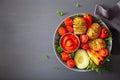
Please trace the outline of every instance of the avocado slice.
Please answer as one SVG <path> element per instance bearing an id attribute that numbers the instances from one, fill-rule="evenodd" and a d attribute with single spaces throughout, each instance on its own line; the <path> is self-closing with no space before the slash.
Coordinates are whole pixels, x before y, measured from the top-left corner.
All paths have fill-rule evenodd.
<path id="1" fill-rule="evenodd" d="M 75 61 L 76 66 L 78 69 L 82 69 L 86 68 L 89 64 L 89 57 L 86 51 L 87 50 L 80 49 L 76 51 L 74 59 Z"/>

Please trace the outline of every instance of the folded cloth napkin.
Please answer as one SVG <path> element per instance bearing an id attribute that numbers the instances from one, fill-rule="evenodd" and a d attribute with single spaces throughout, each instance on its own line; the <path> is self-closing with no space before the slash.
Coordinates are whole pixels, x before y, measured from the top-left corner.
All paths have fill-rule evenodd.
<path id="1" fill-rule="evenodd" d="M 95 16 L 99 18 L 105 22 L 110 30 L 112 34 L 113 41 L 111 42 L 113 42 L 112 45 L 113 45 L 112 48 L 111 54 L 120 54 L 120 1 L 118 2 L 117 3 L 117 4 L 112 7 L 113 8 L 107 9 L 104 8 L 100 5 L 96 5 L 94 13 L 94 17 Z"/>

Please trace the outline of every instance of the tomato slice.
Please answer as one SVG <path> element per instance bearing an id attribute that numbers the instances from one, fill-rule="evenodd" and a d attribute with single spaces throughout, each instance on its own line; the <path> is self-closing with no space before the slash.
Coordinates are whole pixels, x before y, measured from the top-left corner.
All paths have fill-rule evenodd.
<path id="1" fill-rule="evenodd" d="M 103 57 L 107 57 L 108 55 L 108 50 L 106 49 L 101 49 L 100 51 L 99 49 L 99 54 Z"/>
<path id="2" fill-rule="evenodd" d="M 84 14 L 84 16 L 83 16 L 86 21 L 87 25 L 87 27 L 91 27 L 90 26 L 92 23 L 93 19 L 92 15 L 88 14 Z"/>
<path id="3" fill-rule="evenodd" d="M 72 26 L 73 24 L 72 18 L 69 17 L 65 19 L 64 22 L 66 26 Z"/>
<path id="4" fill-rule="evenodd" d="M 69 53 L 65 52 L 64 52 L 61 53 L 62 59 L 64 61 L 66 61 L 72 58 L 70 56 Z"/>
<path id="5" fill-rule="evenodd" d="M 75 67 L 75 61 L 72 59 L 71 59 L 66 62 L 67 66 L 71 68 Z"/>
<path id="6" fill-rule="evenodd" d="M 87 43 L 82 43 L 81 46 L 81 48 L 87 50 L 89 48 L 89 44 Z"/>
<path id="7" fill-rule="evenodd" d="M 108 29 L 106 28 L 102 28 L 100 38 L 102 38 L 103 39 L 108 37 L 109 35 Z"/>
<path id="8" fill-rule="evenodd" d="M 88 40 L 88 36 L 83 34 L 81 35 L 80 36 L 80 41 L 83 43 L 87 43 Z"/>

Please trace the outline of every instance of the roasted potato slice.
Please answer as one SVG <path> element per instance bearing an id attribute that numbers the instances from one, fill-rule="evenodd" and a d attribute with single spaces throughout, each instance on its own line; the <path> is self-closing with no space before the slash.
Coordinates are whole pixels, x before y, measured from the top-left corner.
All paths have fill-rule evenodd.
<path id="1" fill-rule="evenodd" d="M 84 34 L 85 33 L 87 29 L 86 22 L 82 17 L 76 17 L 73 21 L 73 26 L 74 34 Z"/>
<path id="2" fill-rule="evenodd" d="M 97 23 L 93 23 L 88 29 L 86 34 L 88 35 L 89 39 L 95 39 L 99 37 L 101 30 L 101 26 Z"/>
<path id="3" fill-rule="evenodd" d="M 105 41 L 99 38 L 97 39 L 96 39 L 89 41 L 89 47 L 94 50 L 97 51 L 98 51 L 103 48 L 106 48 L 106 44 Z"/>

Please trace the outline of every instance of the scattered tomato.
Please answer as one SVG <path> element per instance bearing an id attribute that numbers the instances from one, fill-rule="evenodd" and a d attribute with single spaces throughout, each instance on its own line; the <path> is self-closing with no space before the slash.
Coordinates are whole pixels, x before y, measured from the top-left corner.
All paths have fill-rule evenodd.
<path id="1" fill-rule="evenodd" d="M 108 37 L 109 36 L 109 32 L 107 28 L 102 28 L 100 38 L 102 38 L 103 39 Z"/>
<path id="2" fill-rule="evenodd" d="M 106 49 L 101 49 L 100 51 L 99 49 L 99 54 L 103 57 L 107 57 L 108 55 L 108 50 Z"/>
<path id="3" fill-rule="evenodd" d="M 72 18 L 69 17 L 65 19 L 64 22 L 66 26 L 72 26 L 73 24 Z"/>
<path id="4" fill-rule="evenodd" d="M 92 23 L 93 18 L 92 15 L 88 14 L 84 14 L 84 16 L 83 16 L 86 21 L 87 25 L 87 27 L 91 27 L 90 26 Z"/>
<path id="5" fill-rule="evenodd" d="M 86 43 L 88 40 L 88 36 L 83 34 L 81 35 L 80 36 L 80 40 L 82 43 Z"/>
<path id="6" fill-rule="evenodd" d="M 60 27 L 58 30 L 59 35 L 62 35 L 66 33 L 67 31 L 67 29 L 63 27 Z"/>
<path id="7" fill-rule="evenodd" d="M 66 62 L 67 66 L 71 68 L 75 67 L 75 63 L 73 59 L 71 59 Z"/>
<path id="8" fill-rule="evenodd" d="M 87 43 L 82 43 L 81 46 L 81 48 L 86 50 L 87 49 L 89 48 L 89 44 Z"/>
<path id="9" fill-rule="evenodd" d="M 62 60 L 66 61 L 71 59 L 70 55 L 68 54 L 70 53 L 64 52 L 61 53 L 62 59 Z"/>
<path id="10" fill-rule="evenodd" d="M 73 28 L 70 26 L 66 26 L 68 32 L 73 32 Z"/>

